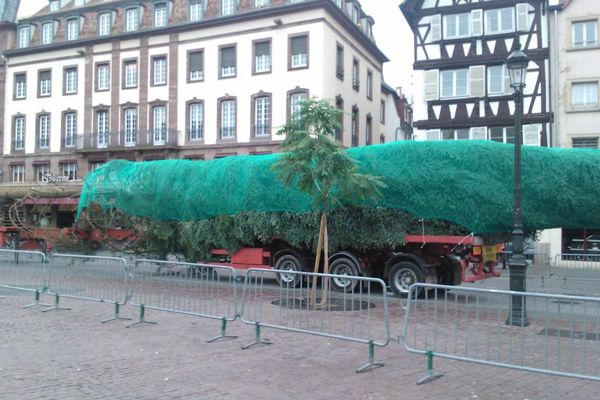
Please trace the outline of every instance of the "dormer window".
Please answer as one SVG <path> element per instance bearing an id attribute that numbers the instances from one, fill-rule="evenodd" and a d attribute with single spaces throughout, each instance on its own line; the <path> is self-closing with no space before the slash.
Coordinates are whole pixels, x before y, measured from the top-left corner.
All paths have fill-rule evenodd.
<path id="1" fill-rule="evenodd" d="M 80 26 L 80 22 L 79 18 L 72 18 L 74 19 L 69 19 L 67 22 L 67 41 L 71 41 L 79 39 Z"/>
<path id="2" fill-rule="evenodd" d="M 189 11 L 189 17 L 190 21 L 197 21 L 202 20 L 204 13 L 204 0 L 190 0 Z"/>
<path id="3" fill-rule="evenodd" d="M 139 27 L 139 8 L 131 8 L 126 10 L 125 30 L 126 32 L 130 32 L 137 31 Z"/>
<path id="4" fill-rule="evenodd" d="M 235 14 L 236 10 L 237 2 L 237 0 L 221 0 L 221 15 L 225 16 L 226 15 L 230 15 Z"/>
<path id="5" fill-rule="evenodd" d="M 99 36 L 103 36 L 110 35 L 111 31 L 112 19 L 112 14 L 109 12 L 105 12 L 107 13 L 103 13 L 98 16 L 98 34 Z"/>
<path id="6" fill-rule="evenodd" d="M 54 38 L 54 22 L 47 22 L 42 24 L 41 43 L 42 45 L 46 44 L 50 44 L 53 42 Z"/>
<path id="7" fill-rule="evenodd" d="M 167 26 L 168 22 L 168 15 L 167 4 L 165 3 L 156 3 L 154 7 L 154 26 L 157 27 L 163 27 Z"/>
<path id="8" fill-rule="evenodd" d="M 30 26 L 24 26 L 19 28 L 18 33 L 18 47 L 20 48 L 24 48 L 29 47 L 31 36 L 31 30 Z"/>
<path id="9" fill-rule="evenodd" d="M 60 1 L 58 0 L 54 0 L 50 2 L 50 11 L 58 11 L 60 8 Z"/>
<path id="10" fill-rule="evenodd" d="M 85 4 L 85 0 L 75 0 L 74 6 L 77 7 L 81 6 Z"/>
<path id="11" fill-rule="evenodd" d="M 359 22 L 359 11 L 358 6 L 354 5 L 352 7 L 352 13 L 351 17 L 353 22 L 356 24 L 360 23 Z"/>

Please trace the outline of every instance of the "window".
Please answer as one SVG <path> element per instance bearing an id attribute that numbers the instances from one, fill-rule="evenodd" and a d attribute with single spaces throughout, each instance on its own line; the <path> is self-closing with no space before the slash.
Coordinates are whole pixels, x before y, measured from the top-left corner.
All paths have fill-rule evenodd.
<path id="1" fill-rule="evenodd" d="M 573 108 L 593 108 L 598 107 L 598 82 L 584 82 L 582 83 L 573 83 L 572 86 L 571 100 L 571 104 Z"/>
<path id="2" fill-rule="evenodd" d="M 199 140 L 203 139 L 203 132 L 204 110 L 202 102 L 195 102 L 189 104 L 188 108 L 189 124 L 188 123 L 189 140 Z"/>
<path id="3" fill-rule="evenodd" d="M 166 110 L 166 106 L 156 106 L 152 108 L 153 114 L 153 145 L 164 145 L 167 139 L 167 121 L 166 117 L 167 115 Z"/>
<path id="4" fill-rule="evenodd" d="M 470 13 L 464 13 L 462 14 L 444 15 L 443 19 L 444 29 L 444 39 L 452 39 L 468 37 L 470 33 L 469 31 L 470 21 Z"/>
<path id="5" fill-rule="evenodd" d="M 254 42 L 254 73 L 266 73 L 271 71 L 271 42 L 267 40 L 267 41 Z"/>
<path id="6" fill-rule="evenodd" d="M 61 175 L 68 181 L 72 181 L 77 180 L 77 174 L 78 170 L 76 162 L 62 162 L 60 163 L 60 167 Z"/>
<path id="7" fill-rule="evenodd" d="M 39 149 L 48 149 L 50 145 L 50 115 L 39 115 L 38 118 L 38 132 L 37 136 L 38 140 L 37 144 Z"/>
<path id="8" fill-rule="evenodd" d="M 308 95 L 306 91 L 300 91 L 302 92 L 297 92 L 289 94 L 289 119 L 298 122 L 300 118 L 300 111 L 302 107 L 304 101 L 308 100 Z"/>
<path id="9" fill-rule="evenodd" d="M 25 146 L 25 117 L 20 116 L 14 118 L 14 150 L 24 150 Z"/>
<path id="10" fill-rule="evenodd" d="M 468 95 L 468 69 L 462 69 L 458 70 L 449 70 L 440 72 L 441 88 L 441 97 L 463 97 Z"/>
<path id="11" fill-rule="evenodd" d="M 134 146 L 137 142 L 137 108 L 128 108 L 124 110 L 124 122 L 125 146 Z"/>
<path id="12" fill-rule="evenodd" d="M 47 182 L 49 181 L 50 173 L 50 164 L 48 163 L 36 163 L 38 164 L 34 164 L 34 168 L 35 178 L 37 182 Z"/>
<path id="13" fill-rule="evenodd" d="M 25 180 L 25 165 L 23 164 L 19 164 L 15 165 L 10 165 L 12 180 L 13 183 L 17 183 L 24 182 Z"/>
<path id="14" fill-rule="evenodd" d="M 232 99 L 228 99 L 226 100 L 222 100 L 220 106 L 221 117 L 220 120 L 220 139 L 228 139 L 235 138 L 236 134 L 236 101 Z"/>
<path id="15" fill-rule="evenodd" d="M 221 0 L 221 15 L 230 15 L 235 14 L 237 2 L 237 0 Z"/>
<path id="16" fill-rule="evenodd" d="M 60 7 L 60 1 L 58 0 L 54 0 L 50 2 L 50 11 L 58 11 Z"/>
<path id="17" fill-rule="evenodd" d="M 64 94 L 77 94 L 77 68 L 66 68 L 64 74 Z"/>
<path id="18" fill-rule="evenodd" d="M 75 7 L 81 6 L 85 4 L 85 0 L 75 0 Z"/>
<path id="19" fill-rule="evenodd" d="M 154 27 L 164 27 L 168 25 L 168 15 L 167 4 L 165 3 L 156 3 L 154 6 Z"/>
<path id="20" fill-rule="evenodd" d="M 20 48 L 24 48 L 29 47 L 31 36 L 31 31 L 29 26 L 24 26 L 19 28 L 18 33 L 18 47 Z"/>
<path id="21" fill-rule="evenodd" d="M 78 18 L 72 18 L 74 19 L 69 19 L 67 22 L 67 40 L 69 41 L 76 40 L 79 38 L 80 26 L 80 22 Z"/>
<path id="22" fill-rule="evenodd" d="M 110 66 L 106 62 L 102 64 L 98 64 L 96 68 L 96 91 L 105 91 L 110 89 Z"/>
<path id="23" fill-rule="evenodd" d="M 234 45 L 220 48 L 220 61 L 221 65 L 220 70 L 220 78 L 231 77 L 236 77 L 236 46 Z"/>
<path id="24" fill-rule="evenodd" d="M 188 68 L 189 72 L 188 73 L 189 81 L 201 81 L 204 79 L 203 68 L 203 51 L 193 51 L 188 53 Z"/>
<path id="25" fill-rule="evenodd" d="M 503 9 L 485 10 L 485 34 L 497 34 L 511 32 L 515 32 L 515 21 L 514 8 L 501 8 Z"/>
<path id="26" fill-rule="evenodd" d="M 204 0 L 190 0 L 189 9 L 189 20 L 192 21 L 198 21 L 202 19 L 204 14 Z"/>
<path id="27" fill-rule="evenodd" d="M 139 9 L 137 8 L 131 8 L 126 10 L 125 22 L 126 22 L 125 26 L 125 30 L 126 32 L 130 32 L 137 31 L 139 28 Z"/>
<path id="28" fill-rule="evenodd" d="M 165 85 L 167 82 L 167 66 L 166 57 L 162 56 L 160 57 L 154 57 L 152 66 L 153 74 L 153 80 L 152 85 Z"/>
<path id="29" fill-rule="evenodd" d="M 64 147 L 74 147 L 76 138 L 76 113 L 70 113 L 64 113 Z"/>
<path id="30" fill-rule="evenodd" d="M 598 26 L 597 21 L 582 21 L 580 22 L 573 22 L 572 27 L 572 43 L 573 47 L 581 47 L 598 46 Z"/>
<path id="31" fill-rule="evenodd" d="M 46 44 L 50 44 L 53 42 L 54 36 L 54 24 L 53 22 L 43 23 L 42 26 L 41 43 L 42 45 Z"/>
<path id="32" fill-rule="evenodd" d="M 338 110 L 337 123 L 338 123 L 336 127 L 335 134 L 335 138 L 340 141 L 344 140 L 343 139 L 344 123 L 344 112 L 343 114 L 344 105 L 343 98 L 339 95 L 337 96 L 336 97 L 336 101 L 335 105 L 337 110 Z"/>
<path id="33" fill-rule="evenodd" d="M 302 35 L 300 36 L 295 36 L 290 38 L 290 68 L 301 68 L 308 67 L 308 35 Z"/>
<path id="34" fill-rule="evenodd" d="M 106 12 L 108 13 L 103 13 L 99 15 L 98 20 L 98 35 L 103 36 L 110 35 L 111 31 L 112 21 L 112 17 L 111 13 Z"/>
<path id="35" fill-rule="evenodd" d="M 367 88 L 366 86 L 367 94 L 367 98 L 371 100 L 372 100 L 373 96 L 373 74 L 369 69 L 367 72 Z"/>
<path id="36" fill-rule="evenodd" d="M 105 164 L 105 161 L 89 161 L 89 169 L 88 167 L 89 172 L 91 172 L 95 171 Z"/>
<path id="37" fill-rule="evenodd" d="M 385 124 L 386 118 L 386 104 L 385 100 L 381 100 L 380 105 L 380 123 Z"/>
<path id="38" fill-rule="evenodd" d="M 355 58 L 353 59 L 352 78 L 352 85 L 355 90 L 359 90 L 360 85 L 359 72 L 359 61 Z"/>
<path id="39" fill-rule="evenodd" d="M 254 0 L 254 6 L 257 8 L 261 7 L 265 7 L 269 5 L 270 5 L 270 0 Z"/>
<path id="40" fill-rule="evenodd" d="M 359 132 L 359 128 L 358 123 L 359 125 L 358 115 L 359 111 L 357 106 L 355 104 L 352 108 L 351 121 L 351 143 L 352 147 L 354 147 L 358 146 L 359 142 L 358 138 Z"/>
<path id="41" fill-rule="evenodd" d="M 366 145 L 371 145 L 372 143 L 372 118 L 370 114 L 368 114 L 366 118 Z"/>
<path id="42" fill-rule="evenodd" d="M 504 143 L 515 143 L 515 132 L 513 127 L 489 127 L 489 139 L 493 141 Z"/>
<path id="43" fill-rule="evenodd" d="M 356 5 L 352 5 L 351 12 L 351 18 L 355 25 L 359 23 L 359 10 L 357 6 Z"/>
<path id="44" fill-rule="evenodd" d="M 501 95 L 505 94 L 506 88 L 509 84 L 509 77 L 507 72 L 505 66 L 501 65 L 495 66 L 489 66 L 487 69 L 487 91 L 488 95 Z"/>
<path id="45" fill-rule="evenodd" d="M 442 129 L 441 132 L 441 136 L 442 140 L 469 140 L 470 136 L 469 133 L 470 133 L 469 129 Z"/>
<path id="46" fill-rule="evenodd" d="M 45 71 L 40 71 L 38 77 L 39 80 L 38 85 L 38 93 L 40 97 L 49 96 L 51 95 L 51 71 L 49 70 L 43 70 Z"/>
<path id="47" fill-rule="evenodd" d="M 341 79 L 343 80 L 344 76 L 344 47 L 337 43 L 336 48 L 336 76 Z"/>
<path id="48" fill-rule="evenodd" d="M 124 62 L 124 77 L 125 75 L 124 86 L 126 88 L 133 88 L 137 87 L 138 83 L 138 79 L 137 60 L 130 60 Z"/>
<path id="49" fill-rule="evenodd" d="M 99 110 L 96 114 L 96 124 L 97 144 L 98 148 L 104 148 L 108 147 L 109 141 L 109 114 L 108 110 Z"/>
<path id="50" fill-rule="evenodd" d="M 254 127 L 253 132 L 255 137 L 262 137 L 270 135 L 270 130 L 271 126 L 270 122 L 271 108 L 271 96 L 258 96 L 254 98 L 254 118 L 253 125 Z"/>
<path id="51" fill-rule="evenodd" d="M 572 138 L 572 147 L 575 148 L 579 148 L 598 149 L 598 137 L 579 137 L 577 138 Z"/>
<path id="52" fill-rule="evenodd" d="M 14 98 L 17 99 L 25 99 L 26 97 L 26 73 L 17 73 L 19 74 L 15 74 L 14 93 Z"/>

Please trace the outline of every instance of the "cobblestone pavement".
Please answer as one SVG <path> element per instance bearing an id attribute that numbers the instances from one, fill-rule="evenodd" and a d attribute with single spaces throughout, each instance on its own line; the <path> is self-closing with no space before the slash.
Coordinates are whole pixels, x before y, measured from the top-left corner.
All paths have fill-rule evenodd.
<path id="1" fill-rule="evenodd" d="M 145 317 L 159 323 L 126 329 L 127 321 L 114 321 L 103 325 L 98 322 L 111 316 L 113 310 L 109 304 L 64 300 L 64 305 L 72 307 L 71 311 L 40 313 L 39 309 L 20 309 L 21 305 L 32 302 L 32 295 L 5 291 L 5 298 L 0 300 L 0 400 L 53 399 L 59 400 L 120 399 L 367 399 L 544 399 L 597 399 L 600 395 L 600 383 L 574 379 L 561 378 L 440 359 L 435 360 L 435 369 L 445 375 L 440 379 L 419 387 L 414 382 L 424 375 L 425 361 L 423 356 L 406 353 L 397 342 L 376 350 L 376 359 L 385 361 L 385 367 L 358 375 L 353 371 L 368 358 L 366 346 L 337 340 L 265 329 L 263 336 L 271 340 L 274 345 L 246 350 L 240 350 L 240 345 L 252 342 L 254 329 L 237 321 L 230 325 L 229 332 L 240 335 L 238 339 L 207 344 L 204 340 L 219 333 L 219 322 L 187 316 L 151 311 Z M 401 316 L 397 308 L 391 308 L 393 333 L 398 333 Z M 136 309 L 126 306 L 121 314 L 135 317 Z"/>

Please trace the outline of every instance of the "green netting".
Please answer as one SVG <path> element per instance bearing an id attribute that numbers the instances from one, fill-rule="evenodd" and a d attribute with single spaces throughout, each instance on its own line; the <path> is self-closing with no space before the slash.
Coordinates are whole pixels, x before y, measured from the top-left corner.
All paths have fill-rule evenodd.
<path id="1" fill-rule="evenodd" d="M 362 171 L 382 176 L 388 186 L 374 206 L 404 210 L 421 218 L 451 221 L 476 233 L 500 232 L 512 230 L 514 146 L 485 141 L 423 142 L 408 141 L 349 149 L 350 155 L 358 161 Z M 169 160 L 136 163 L 118 160 L 112 161 L 86 177 L 77 213 L 94 203 L 104 208 L 118 208 L 129 214 L 160 220 L 188 221 L 205 219 L 219 215 L 232 215 L 246 211 L 284 211 L 298 214 L 310 210 L 310 197 L 296 189 L 283 187 L 270 167 L 279 154 L 259 156 L 239 156 L 207 161 Z M 559 227 L 568 228 L 600 228 L 600 152 L 591 150 L 524 147 L 522 156 L 523 174 L 523 220 L 526 231 Z"/>

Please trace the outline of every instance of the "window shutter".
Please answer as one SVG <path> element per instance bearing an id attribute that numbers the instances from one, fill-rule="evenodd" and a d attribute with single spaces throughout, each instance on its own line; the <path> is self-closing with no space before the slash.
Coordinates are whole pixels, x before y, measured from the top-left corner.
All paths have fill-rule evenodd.
<path id="1" fill-rule="evenodd" d="M 426 101 L 437 100 L 439 99 L 439 91 L 438 86 L 439 72 L 436 68 L 436 70 L 428 70 L 424 72 L 424 97 Z"/>
<path id="2" fill-rule="evenodd" d="M 255 50 L 255 54 L 258 58 L 258 56 L 269 55 L 270 51 L 269 50 L 269 42 L 262 42 L 260 43 L 256 43 Z"/>
<path id="3" fill-rule="evenodd" d="M 483 25 L 482 10 L 472 10 L 471 13 L 471 30 L 472 36 L 481 36 L 483 33 Z"/>
<path id="4" fill-rule="evenodd" d="M 469 69 L 470 97 L 481 97 L 485 96 L 485 66 L 471 66 Z"/>
<path id="5" fill-rule="evenodd" d="M 540 132 L 541 128 L 539 124 L 532 125 L 523 125 L 523 145 L 530 145 L 539 146 L 540 142 Z"/>
<path id="6" fill-rule="evenodd" d="M 429 42 L 437 41 L 441 40 L 441 15 L 432 15 L 430 21 L 430 28 L 429 39 L 431 39 L 426 41 Z"/>
<path id="7" fill-rule="evenodd" d="M 433 130 L 427 130 L 426 133 L 426 140 L 431 141 L 439 141 L 440 139 L 440 131 L 439 129 L 435 129 Z"/>
<path id="8" fill-rule="evenodd" d="M 486 140 L 487 138 L 487 131 L 485 127 L 474 127 L 470 128 L 470 134 L 471 140 Z"/>
<path id="9" fill-rule="evenodd" d="M 291 40 L 291 54 L 306 54 L 306 36 L 302 36 L 298 37 L 293 37 Z"/>
<path id="10" fill-rule="evenodd" d="M 235 48 L 233 47 L 222 48 L 222 67 L 231 67 L 235 66 Z"/>
<path id="11" fill-rule="evenodd" d="M 517 31 L 529 31 L 529 5 L 526 3 L 519 3 L 516 5 L 517 25 Z"/>
<path id="12" fill-rule="evenodd" d="M 203 65 L 202 58 L 202 53 L 198 52 L 194 53 L 190 53 L 190 70 L 194 71 L 198 70 L 202 70 Z"/>

